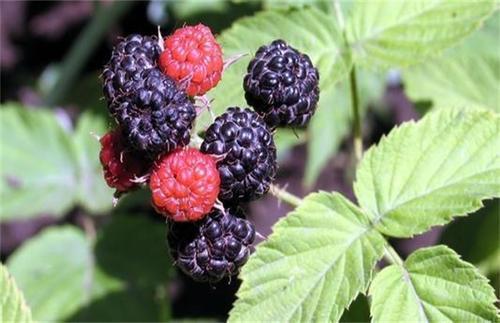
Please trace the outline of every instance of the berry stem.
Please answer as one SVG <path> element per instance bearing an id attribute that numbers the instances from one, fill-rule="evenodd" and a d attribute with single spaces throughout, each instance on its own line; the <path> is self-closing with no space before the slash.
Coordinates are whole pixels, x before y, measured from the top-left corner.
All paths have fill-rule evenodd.
<path id="1" fill-rule="evenodd" d="M 350 74 L 350 84 L 351 100 L 353 116 L 353 121 L 354 143 L 354 151 L 356 160 L 356 164 L 358 164 L 362 157 L 363 149 L 362 137 L 361 124 L 361 120 L 359 110 L 359 103 L 357 86 L 355 66 L 353 64 Z"/>
<path id="2" fill-rule="evenodd" d="M 284 189 L 277 186 L 271 183 L 269 192 L 278 199 L 287 203 L 292 206 L 297 207 L 302 203 L 302 199 L 297 196 L 290 193 Z"/>
<path id="3" fill-rule="evenodd" d="M 385 247 L 384 259 L 390 263 L 390 264 L 394 264 L 400 266 L 404 266 L 404 262 L 400 256 L 397 252 L 392 246 L 387 243 Z"/>

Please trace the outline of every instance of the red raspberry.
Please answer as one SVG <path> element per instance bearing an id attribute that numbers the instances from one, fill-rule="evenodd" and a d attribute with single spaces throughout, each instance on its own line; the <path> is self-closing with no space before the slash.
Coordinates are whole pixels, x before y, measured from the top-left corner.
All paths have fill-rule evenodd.
<path id="1" fill-rule="evenodd" d="M 216 162 L 212 156 L 201 153 L 199 150 L 192 148 L 178 149 L 160 159 L 155 165 L 150 178 L 150 188 L 152 192 L 152 203 L 156 211 L 178 222 L 191 221 L 196 221 L 201 219 L 210 212 L 214 204 L 219 193 L 220 183 L 219 173 L 216 166 Z"/>
<path id="2" fill-rule="evenodd" d="M 150 162 L 134 153 L 127 148 L 122 136 L 120 130 L 116 130 L 106 133 L 100 140 L 101 146 L 100 159 L 104 172 L 104 177 L 109 187 L 115 188 L 119 192 L 126 192 L 136 188 L 140 185 L 132 181 L 134 179 L 146 175 L 150 167 Z"/>
<path id="3" fill-rule="evenodd" d="M 159 58 L 159 66 L 164 73 L 177 81 L 188 81 L 186 91 L 189 96 L 202 95 L 215 86 L 220 81 L 223 68 L 223 60 L 221 48 L 208 27 L 199 24 L 195 26 L 188 26 L 178 29 L 171 36 L 164 38 L 164 49 Z"/>

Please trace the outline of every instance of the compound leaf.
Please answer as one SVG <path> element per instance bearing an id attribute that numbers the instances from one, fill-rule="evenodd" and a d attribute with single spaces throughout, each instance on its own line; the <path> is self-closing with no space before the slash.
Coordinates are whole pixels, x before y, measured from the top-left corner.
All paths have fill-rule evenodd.
<path id="1" fill-rule="evenodd" d="M 24 297 L 22 293 L 17 286 L 14 280 L 9 273 L 4 265 L 0 263 L 0 305 L 1 309 L 0 314 L 0 322 L 14 322 L 25 323 L 32 322 L 31 311 L 26 304 Z"/>
<path id="2" fill-rule="evenodd" d="M 482 200 L 500 195 L 500 155 L 498 149 L 500 145 L 500 117 L 486 110 L 469 110 L 445 109 L 429 114 L 417 123 L 409 122 L 395 129 L 377 145 L 368 150 L 359 166 L 356 176 L 355 192 L 360 204 L 369 214 L 377 229 L 387 235 L 398 237 L 406 237 L 423 232 L 432 226 L 445 224 L 454 216 L 464 215 L 482 207 Z"/>
<path id="3" fill-rule="evenodd" d="M 315 8 L 310 8 L 301 10 L 271 10 L 258 13 L 253 16 L 240 19 L 235 22 L 232 27 L 222 33 L 218 39 L 224 51 L 226 59 L 238 54 L 248 54 L 224 71 L 221 83 L 207 95 L 215 99 L 212 108 L 216 115 L 221 114 L 228 106 L 246 106 L 243 88 L 243 80 L 248 63 L 260 46 L 265 45 L 276 39 L 283 39 L 291 45 L 309 56 L 319 71 L 321 89 L 325 89 L 343 78 L 350 69 L 350 60 L 346 52 L 342 47 L 344 43 L 341 33 L 333 17 Z M 209 114 L 205 112 L 197 122 L 197 130 L 205 129 L 211 122 Z"/>
<path id="4" fill-rule="evenodd" d="M 367 217 L 362 211 L 340 194 L 322 192 L 312 194 L 305 198 L 299 207 L 275 225 L 273 234 L 264 242 L 259 245 L 247 264 L 243 267 L 240 277 L 243 281 L 237 294 L 238 298 L 230 314 L 230 321 L 289 321 L 296 322 L 319 321 L 338 321 L 344 310 L 356 297 L 359 293 L 365 291 L 370 280 L 376 262 L 382 254 L 385 241 L 381 235 L 371 228 Z"/>
<path id="5" fill-rule="evenodd" d="M 371 312 L 374 322 L 398 322 L 407 321 L 430 322 L 495 322 L 499 319 L 495 305 L 496 298 L 492 287 L 488 284 L 488 280 L 478 272 L 476 268 L 470 264 L 461 260 L 455 252 L 443 245 L 420 249 L 409 256 L 402 266 L 396 265 L 388 266 L 376 275 L 370 287 L 370 293 L 372 297 Z"/>
<path id="6" fill-rule="evenodd" d="M 354 60 L 370 66 L 405 66 L 419 62 L 452 46 L 480 27 L 482 21 L 494 11 L 494 1 L 490 0 L 471 1 L 467 0 L 450 1 L 446 0 L 426 0 L 404 1 L 383 0 L 375 1 L 358 0 L 355 4 L 347 26 L 347 34 L 354 53 Z"/>

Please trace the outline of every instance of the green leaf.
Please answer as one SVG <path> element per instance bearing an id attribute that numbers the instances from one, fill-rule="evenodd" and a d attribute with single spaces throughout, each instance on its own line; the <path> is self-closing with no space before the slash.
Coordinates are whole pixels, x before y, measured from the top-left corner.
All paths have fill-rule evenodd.
<path id="1" fill-rule="evenodd" d="M 386 67 L 411 65 L 419 62 L 444 50 L 456 44 L 479 27 L 484 19 L 490 15 L 494 8 L 494 1 L 478 0 L 480 1 L 460 0 L 451 1 L 445 0 L 433 0 L 397 1 L 390 0 L 370 1 L 357 0 L 353 9 L 351 17 L 347 22 L 347 36 L 354 52 L 354 60 L 369 66 L 381 66 Z"/>
<path id="2" fill-rule="evenodd" d="M 8 260 L 8 268 L 24 292 L 26 299 L 33 312 L 33 317 L 39 321 L 45 321 L 62 320 L 90 299 L 92 295 L 92 255 L 90 245 L 81 231 L 73 227 L 66 226 L 45 230 L 39 235 L 23 244 Z"/>
<path id="3" fill-rule="evenodd" d="M 230 322 L 251 321 L 288 321 L 297 322 L 320 321 L 336 321 L 340 319 L 344 309 L 355 299 L 359 292 L 364 292 L 370 280 L 375 263 L 382 254 L 385 241 L 381 235 L 371 228 L 367 217 L 363 212 L 339 193 L 313 193 L 305 198 L 299 207 L 275 225 L 273 234 L 264 242 L 257 246 L 256 250 L 242 270 L 240 277 L 243 281 L 237 294 L 238 298 L 230 314 Z"/>
<path id="4" fill-rule="evenodd" d="M 161 310 L 167 303 L 166 296 L 157 300 L 158 288 L 166 283 L 170 271 L 171 265 L 164 242 L 165 238 L 164 223 L 151 221 L 144 215 L 131 216 L 115 215 L 112 221 L 99 232 L 95 246 L 88 240 L 81 230 L 70 226 L 50 228 L 26 242 L 10 256 L 7 266 L 25 294 L 26 300 L 32 309 L 34 318 L 40 321 L 107 321 L 111 320 L 128 321 L 158 321 Z"/>
<path id="5" fill-rule="evenodd" d="M 447 245 L 461 255 L 463 259 L 476 265 L 483 264 L 487 264 L 489 259 L 495 259 L 496 254 L 500 254 L 500 250 L 498 247 L 500 244 L 500 233 L 498 229 L 500 226 L 500 201 L 497 199 L 486 202 L 484 207 L 474 213 L 472 217 L 458 218 L 447 226 L 441 236 L 440 242 Z M 500 272 L 500 262 L 496 262 L 496 267 L 484 268 L 489 270 L 481 273 L 486 274 L 490 272 Z"/>
<path id="6" fill-rule="evenodd" d="M 96 115 L 89 113 L 83 113 L 80 117 L 73 137 L 78 164 L 78 172 L 79 186 L 77 196 L 79 204 L 92 213 L 96 214 L 108 212 L 112 206 L 113 190 L 108 187 L 103 178 L 102 167 L 99 160 L 99 154 L 101 146 L 99 142 L 93 135 L 104 135 L 107 131 L 107 127 L 106 120 Z"/>
<path id="7" fill-rule="evenodd" d="M 328 161 L 337 151 L 341 142 L 350 130 L 350 110 L 349 99 L 347 95 L 347 89 L 344 85 L 343 87 L 337 87 L 321 93 L 319 107 L 312 119 L 308 128 L 309 139 L 308 144 L 307 159 L 305 171 L 304 182 L 306 186 L 311 187 Z"/>
<path id="8" fill-rule="evenodd" d="M 307 160 L 304 179 L 304 184 L 309 187 L 314 184 L 322 170 L 326 165 L 332 156 L 336 154 L 342 142 L 349 133 L 351 126 L 351 105 L 350 90 L 346 81 L 324 90 L 321 93 L 318 111 L 314 115 L 308 128 L 308 149 Z M 381 97 L 385 82 L 380 74 L 361 69 L 357 71 L 358 89 L 358 95 L 360 99 L 360 112 L 362 118 L 366 111 L 369 104 L 376 102 Z"/>
<path id="9" fill-rule="evenodd" d="M 454 216 L 464 215 L 482 207 L 482 200 L 500 195 L 500 156 L 497 149 L 500 145 L 500 117 L 488 111 L 480 110 L 467 111 L 451 109 L 446 109 L 429 114 L 418 123 L 408 122 L 395 129 L 377 145 L 367 151 L 357 171 L 354 189 L 359 202 L 363 209 L 368 211 L 372 222 L 378 230 L 387 235 L 398 237 L 408 237 L 425 231 L 432 226 L 445 224 Z"/>
<path id="10" fill-rule="evenodd" d="M 123 280 L 138 286 L 153 286 L 159 282 L 163 282 L 167 280 L 171 267 L 172 260 L 170 258 L 165 243 L 165 225 L 159 221 L 158 223 L 153 222 L 143 214 L 135 216 L 128 216 L 114 215 L 113 221 L 102 229 L 98 236 L 95 248 L 96 262 L 103 271 L 112 276 Z"/>
<path id="11" fill-rule="evenodd" d="M 0 144 L 2 148 L 0 168 L 0 197 L 3 202 L 0 212 L 0 218 L 7 219 L 35 216 L 42 213 L 46 213 L 56 216 L 61 216 L 77 203 L 81 204 L 88 210 L 95 213 L 107 212 L 112 206 L 112 190 L 108 188 L 104 182 L 98 156 L 100 146 L 97 140 L 91 136 L 91 132 L 101 134 L 105 132 L 106 127 L 103 119 L 89 114 L 83 114 L 74 133 L 64 130 L 51 110 L 41 108 L 30 110 L 15 104 L 6 104 L 0 110 Z"/>
<path id="12" fill-rule="evenodd" d="M 49 213 L 55 215 L 62 215 L 73 205 L 77 190 L 76 160 L 70 135 L 59 124 L 54 114 L 44 109 L 28 110 L 20 105 L 9 104 L 1 107 L 0 112 L 0 146 L 2 147 L 1 162 L 0 197 L 2 204 L 0 211 L 0 218 L 7 219 L 18 217 L 27 217 L 42 213 Z"/>
<path id="13" fill-rule="evenodd" d="M 246 68 L 251 58 L 260 46 L 269 44 L 273 40 L 280 38 L 285 40 L 291 45 L 309 56 L 320 72 L 320 89 L 325 89 L 345 77 L 350 67 L 350 60 L 346 52 L 342 47 L 344 43 L 341 33 L 333 17 L 315 8 L 284 11 L 274 10 L 260 12 L 253 16 L 240 19 L 235 22 L 232 27 L 222 33 L 218 38 L 224 51 L 224 56 L 228 58 L 237 54 L 249 54 L 228 68 L 224 73 L 221 81 L 215 89 L 209 92 L 209 96 L 215 99 L 212 108 L 216 115 L 221 114 L 230 106 L 246 106 L 243 88 L 243 78 L 246 72 Z M 206 128 L 211 122 L 209 114 L 205 112 L 197 122 L 197 129 L 201 130 Z"/>
<path id="14" fill-rule="evenodd" d="M 498 321 L 497 309 L 494 304 L 496 300 L 493 288 L 488 284 L 488 280 L 479 274 L 471 264 L 460 260 L 459 255 L 445 246 L 441 245 L 418 250 L 407 258 L 403 266 L 393 265 L 385 268 L 375 276 L 370 288 L 370 295 L 372 296 L 371 313 L 375 322 L 397 322 L 408 321 L 431 322 L 489 322 Z"/>
<path id="15" fill-rule="evenodd" d="M 306 142 L 306 135 L 305 131 L 287 128 L 278 128 L 274 134 L 274 140 L 276 147 L 278 164 L 282 160 L 283 160 L 286 154 L 295 146 Z"/>
<path id="16" fill-rule="evenodd" d="M 473 34 L 467 41 L 457 48 L 452 49 L 449 54 L 408 70 L 404 72 L 404 78 L 407 91 L 411 99 L 416 100 L 432 99 L 434 107 L 439 108 L 450 106 L 456 106 L 485 107 L 500 112 L 500 95 L 498 91 L 498 84 L 500 84 L 500 57 L 498 53 L 499 44 L 498 37 L 500 30 L 500 15 L 496 14 L 488 20 L 489 24 L 479 31 Z"/>
<path id="17" fill-rule="evenodd" d="M 23 295 L 17 286 L 14 280 L 9 273 L 4 265 L 0 263 L 0 289 L 1 293 L 0 298 L 0 307 L 1 305 L 0 318 L 0 322 L 16 322 L 21 323 L 28 322 L 32 322 L 31 311 L 29 307 L 27 306 Z"/>

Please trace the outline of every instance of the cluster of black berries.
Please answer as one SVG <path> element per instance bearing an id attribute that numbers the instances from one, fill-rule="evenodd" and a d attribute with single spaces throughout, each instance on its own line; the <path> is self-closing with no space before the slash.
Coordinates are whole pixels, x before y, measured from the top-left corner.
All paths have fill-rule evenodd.
<path id="1" fill-rule="evenodd" d="M 278 125 L 305 126 L 315 111 L 319 95 L 318 85 L 319 75 L 307 55 L 301 54 L 281 40 L 277 40 L 266 46 L 262 46 L 251 61 L 243 85 L 247 102 L 255 110 L 231 107 L 216 119 L 206 131 L 200 149 L 202 155 L 215 157 L 217 172 L 220 178 L 220 187 L 210 187 L 217 181 L 201 181 L 205 169 L 191 169 L 188 160 L 174 159 L 156 163 L 157 168 L 164 164 L 169 168 L 160 170 L 150 181 L 155 209 L 160 210 L 182 209 L 182 213 L 166 215 L 169 224 L 168 241 L 171 253 L 177 265 L 186 273 L 198 281 L 216 282 L 226 277 L 237 274 L 241 266 L 247 261 L 255 236 L 254 225 L 246 219 L 238 204 L 258 199 L 267 193 L 276 175 L 277 165 L 273 131 Z M 156 37 L 129 36 L 116 47 L 103 73 L 104 85 L 103 89 L 111 115 L 115 118 L 127 142 L 136 152 L 154 159 L 158 156 L 187 145 L 190 140 L 190 132 L 197 113 L 192 100 L 165 71 L 179 74 L 176 68 L 179 47 L 186 37 L 196 37 L 197 28 L 179 32 L 178 39 L 165 42 L 165 46 L 171 46 L 172 54 L 163 54 L 168 60 L 160 70 L 157 63 L 162 50 Z M 199 196 L 208 196 L 214 191 L 222 205 L 214 206 L 208 214 L 193 213 L 189 210 L 199 210 L 205 199 Z M 187 49 L 196 51 L 197 55 L 201 55 L 197 49 L 186 45 Z M 191 66 L 189 62 L 183 62 L 184 66 Z"/>
<path id="2" fill-rule="evenodd" d="M 137 150 L 152 155 L 156 155 L 161 152 L 168 152 L 188 144 L 190 136 L 190 130 L 196 115 L 195 108 L 185 92 L 178 87 L 175 81 L 160 71 L 157 64 L 158 58 L 161 52 L 157 37 L 149 36 L 131 35 L 117 45 L 108 64 L 104 68 L 103 75 L 103 92 L 108 104 L 109 111 L 121 128 L 131 146 Z"/>

